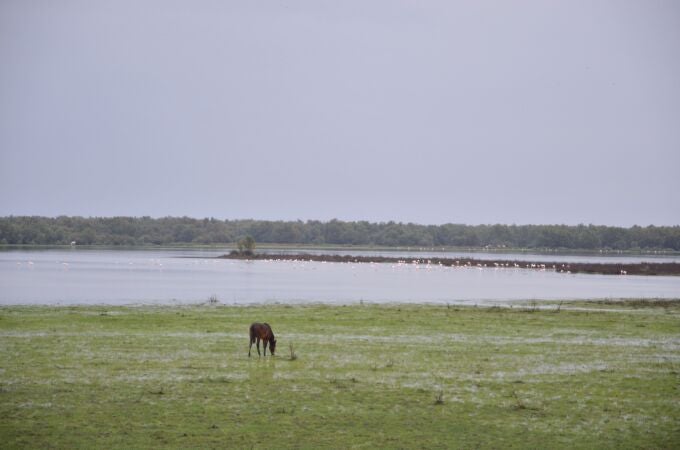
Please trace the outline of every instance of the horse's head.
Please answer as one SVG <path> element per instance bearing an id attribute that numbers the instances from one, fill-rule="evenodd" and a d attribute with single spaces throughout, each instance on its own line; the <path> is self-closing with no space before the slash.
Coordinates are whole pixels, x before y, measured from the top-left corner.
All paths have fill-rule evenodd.
<path id="1" fill-rule="evenodd" d="M 273 338 L 270 342 L 269 346 L 271 354 L 274 355 L 275 353 L 276 345 L 277 341 L 274 339 Z"/>

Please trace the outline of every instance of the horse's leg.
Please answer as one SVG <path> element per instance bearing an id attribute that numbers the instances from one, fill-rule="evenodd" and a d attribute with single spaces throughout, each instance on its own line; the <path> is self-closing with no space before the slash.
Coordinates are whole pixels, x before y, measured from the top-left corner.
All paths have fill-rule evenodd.
<path id="1" fill-rule="evenodd" d="M 260 339 L 258 336 L 257 340 L 256 345 L 258 353 L 258 356 L 261 356 L 260 349 Z"/>
<path id="2" fill-rule="evenodd" d="M 266 352 L 267 346 L 269 341 L 266 339 L 264 339 L 263 342 L 263 349 L 264 355 L 266 358 Z"/>
<path id="3" fill-rule="evenodd" d="M 252 338 L 250 338 L 249 343 L 249 350 L 248 355 L 250 358 L 251 354 L 251 351 L 252 345 L 254 341 Z"/>

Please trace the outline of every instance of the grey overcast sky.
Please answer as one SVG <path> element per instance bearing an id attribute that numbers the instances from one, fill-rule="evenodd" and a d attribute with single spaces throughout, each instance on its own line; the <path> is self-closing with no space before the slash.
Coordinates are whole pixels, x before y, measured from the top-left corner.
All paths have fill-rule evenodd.
<path id="1" fill-rule="evenodd" d="M 193 1 L 6 0 L 0 1 L 0 215 L 175 216 L 296 220 L 328 219 L 438 223 L 587 223 L 623 225 L 680 225 L 680 2 L 643 0 L 488 1 L 368 0 Z"/>

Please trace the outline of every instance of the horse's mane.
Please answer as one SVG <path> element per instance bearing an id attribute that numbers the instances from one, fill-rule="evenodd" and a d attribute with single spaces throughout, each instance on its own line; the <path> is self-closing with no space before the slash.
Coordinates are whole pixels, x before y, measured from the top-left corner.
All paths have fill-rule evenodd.
<path id="1" fill-rule="evenodd" d="M 271 327 L 268 323 L 264 322 L 263 324 L 268 327 L 271 334 L 271 338 L 274 339 L 275 339 L 275 336 Z"/>

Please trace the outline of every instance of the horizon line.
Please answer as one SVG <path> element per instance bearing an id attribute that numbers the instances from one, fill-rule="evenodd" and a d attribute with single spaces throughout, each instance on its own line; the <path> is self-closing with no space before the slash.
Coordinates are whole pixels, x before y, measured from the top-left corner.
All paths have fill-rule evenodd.
<path id="1" fill-rule="evenodd" d="M 680 227 L 680 224 L 666 225 L 649 224 L 645 225 L 634 224 L 629 226 L 586 223 L 581 222 L 577 224 L 557 223 L 504 223 L 500 222 L 492 223 L 475 223 L 477 224 L 458 222 L 430 223 L 424 223 L 408 221 L 399 221 L 394 219 L 379 221 L 373 221 L 365 219 L 353 220 L 334 218 L 325 220 L 319 219 L 274 219 L 242 218 L 220 218 L 213 216 L 196 217 L 185 215 L 166 215 L 162 216 L 144 215 L 140 216 L 128 215 L 113 215 L 109 216 L 103 215 L 72 215 L 62 214 L 54 216 L 34 214 L 0 215 L 0 219 L 13 218 L 42 218 L 53 219 L 64 218 L 99 219 L 114 219 L 118 218 L 131 219 L 150 219 L 154 220 L 169 219 L 188 219 L 200 221 L 205 220 L 215 220 L 223 222 L 253 221 L 260 222 L 287 222 L 292 223 L 299 222 L 303 223 L 316 222 L 326 224 L 334 221 L 348 223 L 364 223 L 379 225 L 392 223 L 402 225 L 431 226 L 442 226 L 451 225 L 475 227 L 480 226 L 510 226 L 520 227 L 529 226 L 592 227 L 603 227 L 628 229 L 637 228 L 673 228 Z"/>

